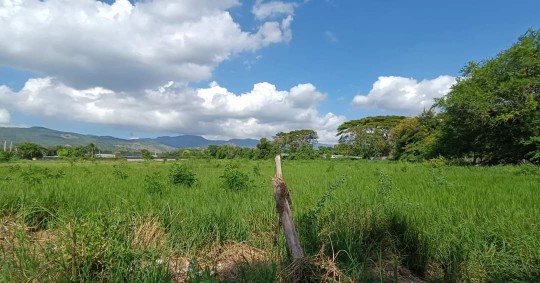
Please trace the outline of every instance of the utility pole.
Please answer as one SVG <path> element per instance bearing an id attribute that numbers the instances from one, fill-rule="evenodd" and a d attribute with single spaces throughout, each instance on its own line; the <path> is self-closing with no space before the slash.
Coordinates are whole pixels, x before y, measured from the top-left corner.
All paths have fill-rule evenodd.
<path id="1" fill-rule="evenodd" d="M 7 141 L 5 141 L 4 144 L 3 151 L 5 152 L 6 151 Z"/>
<path id="2" fill-rule="evenodd" d="M 10 142 L 10 150 L 9 150 L 11 154 L 12 150 L 13 143 L 11 140 Z"/>

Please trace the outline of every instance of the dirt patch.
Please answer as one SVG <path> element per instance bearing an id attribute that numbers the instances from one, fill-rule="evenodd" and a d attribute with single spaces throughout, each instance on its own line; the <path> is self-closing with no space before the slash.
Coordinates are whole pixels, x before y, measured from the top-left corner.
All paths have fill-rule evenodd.
<path id="1" fill-rule="evenodd" d="M 168 270 L 172 277 L 174 282 L 182 283 L 187 281 L 190 269 L 191 262 L 188 258 L 176 256 L 171 256 L 168 260 Z"/>
<path id="2" fill-rule="evenodd" d="M 17 240 L 16 231 L 24 230 L 24 227 L 16 223 L 13 218 L 9 217 L 5 217 L 0 219 L 0 248 L 4 251 L 8 250 L 12 250 Z"/>
<path id="3" fill-rule="evenodd" d="M 49 230 L 40 230 L 35 232 L 31 232 L 29 235 L 29 239 L 33 242 L 39 244 L 44 244 L 56 242 L 58 239 L 58 235 L 55 233 Z"/>
<path id="4" fill-rule="evenodd" d="M 224 247 L 219 249 L 213 253 L 208 255 L 216 260 L 212 262 L 219 280 L 238 278 L 241 268 L 247 266 L 254 266 L 267 264 L 271 262 L 270 257 L 265 251 L 251 246 L 244 242 L 237 243 L 227 243 Z"/>
<path id="5" fill-rule="evenodd" d="M 248 267 L 251 268 L 272 263 L 267 252 L 251 246 L 244 242 L 235 243 L 231 242 L 221 247 L 215 247 L 204 256 L 197 257 L 196 264 L 187 258 L 174 255 L 167 258 L 169 272 L 173 277 L 175 282 L 186 282 L 190 274 L 195 272 L 199 274 L 206 270 L 210 271 L 210 274 L 220 281 L 228 280 L 233 281 L 239 278 L 242 268 Z"/>

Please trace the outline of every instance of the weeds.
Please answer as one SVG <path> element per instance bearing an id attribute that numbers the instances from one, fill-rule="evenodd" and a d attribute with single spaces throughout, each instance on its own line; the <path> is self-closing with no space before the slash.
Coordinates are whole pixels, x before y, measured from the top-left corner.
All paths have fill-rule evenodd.
<path id="1" fill-rule="evenodd" d="M 234 191 L 244 190 L 249 188 L 251 184 L 250 183 L 250 179 L 248 175 L 240 171 L 236 165 L 230 164 L 225 169 L 222 176 L 219 177 L 223 179 L 223 188 Z"/>
<path id="2" fill-rule="evenodd" d="M 394 184 L 387 174 L 383 171 L 381 170 L 380 169 L 379 174 L 378 186 L 376 187 L 376 191 L 377 195 L 384 197 L 382 198 L 387 198 L 390 194 L 394 186 Z"/>
<path id="3" fill-rule="evenodd" d="M 35 186 L 42 183 L 42 181 L 43 177 L 39 175 L 39 172 L 35 169 L 31 167 L 28 168 L 28 169 L 21 171 L 20 176 L 22 178 L 23 182 L 29 185 Z"/>
<path id="4" fill-rule="evenodd" d="M 126 180 L 129 176 L 125 171 L 125 169 L 123 168 L 121 168 L 125 166 L 121 166 L 113 165 L 113 170 L 112 172 L 113 176 L 120 180 Z"/>
<path id="5" fill-rule="evenodd" d="M 195 183 L 196 181 L 196 177 L 195 173 L 185 165 L 179 164 L 180 163 L 175 163 L 171 169 L 169 173 L 169 177 L 172 184 L 179 185 L 183 185 L 188 187 L 192 187 Z"/>
<path id="6" fill-rule="evenodd" d="M 154 195 L 161 196 L 163 193 L 163 186 L 164 186 L 161 181 L 161 176 L 158 171 L 151 175 L 146 175 L 144 181 L 144 185 L 145 189 L 149 194 Z"/>
<path id="7" fill-rule="evenodd" d="M 253 172 L 254 176 L 258 177 L 261 176 L 261 171 L 260 164 L 255 164 L 257 165 L 253 166 Z"/>

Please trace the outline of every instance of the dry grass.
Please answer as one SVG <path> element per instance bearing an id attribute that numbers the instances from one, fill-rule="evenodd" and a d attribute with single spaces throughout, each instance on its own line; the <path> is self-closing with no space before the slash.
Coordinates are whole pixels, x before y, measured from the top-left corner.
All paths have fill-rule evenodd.
<path id="1" fill-rule="evenodd" d="M 29 241 L 29 243 L 36 246 L 40 246 L 46 244 L 54 243 L 59 239 L 57 234 L 49 230 L 37 230 L 31 227 L 18 223 L 15 218 L 11 216 L 7 216 L 0 219 L 0 246 L 3 251 L 11 250 L 20 244 L 21 236 Z M 18 233 L 23 233 L 19 235 Z"/>
<path id="2" fill-rule="evenodd" d="M 222 246 L 215 246 L 207 253 L 196 258 L 196 263 L 187 258 L 173 254 L 166 259 L 169 272 L 172 276 L 175 282 L 181 283 L 187 281 L 191 272 L 201 272 L 208 269 L 219 281 L 229 280 L 227 281 L 234 281 L 239 278 L 242 267 L 256 267 L 260 265 L 271 264 L 271 259 L 267 252 L 251 246 L 244 242 L 230 242 Z M 160 259 L 158 263 L 163 263 Z"/>
<path id="3" fill-rule="evenodd" d="M 136 248 L 142 250 L 149 249 L 164 250 L 167 241 L 167 237 L 166 233 L 159 220 L 155 217 L 151 217 L 146 219 L 145 219 L 139 224 L 134 228 L 133 234 L 132 245 Z"/>
<path id="4" fill-rule="evenodd" d="M 332 247 L 332 256 L 326 255 L 325 251 L 326 247 L 323 245 L 317 254 L 292 263 L 281 272 L 278 278 L 279 282 L 354 282 L 351 278 L 347 277 L 343 271 L 337 266 L 337 257 L 339 252 L 336 253 Z"/>
<path id="5" fill-rule="evenodd" d="M 226 278 L 230 280 L 236 278 L 238 278 L 241 268 L 246 266 L 253 267 L 269 264 L 271 263 L 271 258 L 267 252 L 249 245 L 245 242 L 228 242 L 225 246 L 213 251 L 207 255 L 215 260 L 211 261 L 212 268 L 216 271 L 218 279 L 222 280 Z"/>

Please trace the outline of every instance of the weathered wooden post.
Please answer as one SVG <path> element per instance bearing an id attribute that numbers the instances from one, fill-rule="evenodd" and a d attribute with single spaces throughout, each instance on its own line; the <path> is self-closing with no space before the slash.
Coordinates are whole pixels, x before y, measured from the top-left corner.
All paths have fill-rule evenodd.
<path id="1" fill-rule="evenodd" d="M 303 258 L 304 255 L 293 220 L 291 209 L 292 202 L 290 196 L 289 190 L 283 179 L 281 164 L 281 159 L 280 155 L 275 156 L 276 170 L 276 174 L 272 181 L 272 185 L 274 190 L 276 203 L 276 207 L 280 222 L 283 228 L 289 253 L 295 261 Z"/>

